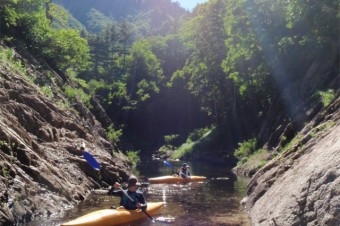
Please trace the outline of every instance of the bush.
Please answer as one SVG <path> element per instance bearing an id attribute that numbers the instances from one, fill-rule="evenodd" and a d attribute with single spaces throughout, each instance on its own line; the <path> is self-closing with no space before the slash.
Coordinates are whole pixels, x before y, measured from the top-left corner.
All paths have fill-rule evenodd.
<path id="1" fill-rule="evenodd" d="M 130 162 L 132 162 L 133 166 L 137 166 L 140 162 L 141 161 L 139 155 L 139 151 L 127 151 L 127 156 Z"/>
<path id="2" fill-rule="evenodd" d="M 234 155 L 237 159 L 241 160 L 250 156 L 256 149 L 256 145 L 257 143 L 256 138 L 254 138 L 247 141 L 242 142 L 244 143 L 239 143 L 238 146 L 239 146 L 238 149 L 235 150 Z"/>
<path id="3" fill-rule="evenodd" d="M 122 135 L 122 131 L 121 129 L 117 130 L 114 129 L 112 125 L 110 125 L 107 129 L 107 136 L 109 141 L 111 142 L 118 143 L 119 141 L 120 136 Z"/>
<path id="4" fill-rule="evenodd" d="M 210 131 L 210 129 L 206 127 L 205 128 L 197 129 L 193 131 L 193 132 L 189 134 L 187 139 L 187 143 L 196 141 L 203 137 L 206 133 Z"/>
<path id="5" fill-rule="evenodd" d="M 77 89 L 78 88 L 73 88 L 70 86 L 66 86 L 65 89 L 65 93 L 69 100 L 74 100 L 76 99 L 82 103 L 83 103 L 87 106 L 90 107 L 90 102 L 91 96 L 86 94 L 81 88 Z"/>
<path id="6" fill-rule="evenodd" d="M 330 89 L 329 90 L 322 92 L 324 91 L 319 91 L 318 94 L 321 98 L 321 100 L 323 104 L 324 107 L 327 107 L 332 101 L 335 97 L 335 93 L 334 90 Z"/>
<path id="7" fill-rule="evenodd" d="M 180 137 L 179 134 L 173 134 L 171 135 L 166 135 L 164 136 L 164 140 L 166 145 L 172 147 L 176 147 L 180 144 L 177 143 L 179 143 L 178 141 Z"/>
<path id="8" fill-rule="evenodd" d="M 53 98 L 54 95 L 53 94 L 51 87 L 47 85 L 43 85 L 45 86 L 40 87 L 40 90 L 46 97 Z"/>

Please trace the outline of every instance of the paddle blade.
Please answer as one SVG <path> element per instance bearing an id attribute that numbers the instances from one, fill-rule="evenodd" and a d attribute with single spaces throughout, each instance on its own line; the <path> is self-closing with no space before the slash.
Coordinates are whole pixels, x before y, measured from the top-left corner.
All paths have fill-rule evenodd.
<path id="1" fill-rule="evenodd" d="M 83 152 L 83 156 L 88 163 L 92 168 L 96 170 L 100 170 L 101 166 L 100 165 L 93 156 L 89 153 L 85 151 Z"/>
<path id="2" fill-rule="evenodd" d="M 173 168 L 173 165 L 170 163 L 166 161 L 163 161 L 164 165 L 170 168 Z"/>

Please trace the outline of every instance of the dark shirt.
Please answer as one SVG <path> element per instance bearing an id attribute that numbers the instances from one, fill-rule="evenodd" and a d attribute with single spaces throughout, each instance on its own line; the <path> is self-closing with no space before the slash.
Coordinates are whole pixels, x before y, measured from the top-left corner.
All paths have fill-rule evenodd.
<path id="1" fill-rule="evenodd" d="M 136 204 L 138 202 L 141 204 L 146 204 L 146 202 L 143 193 L 141 193 L 138 189 L 136 192 L 132 192 L 128 190 L 125 190 L 128 195 L 134 200 L 133 202 L 125 195 L 123 191 L 119 190 L 114 190 L 114 188 L 111 188 L 108 193 L 108 195 L 117 196 L 121 197 L 120 205 L 129 210 L 133 210 L 137 209 Z"/>
<path id="2" fill-rule="evenodd" d="M 186 168 L 184 168 L 182 167 L 179 172 L 179 174 L 178 172 L 179 176 L 183 178 L 190 177 L 190 171 Z"/>

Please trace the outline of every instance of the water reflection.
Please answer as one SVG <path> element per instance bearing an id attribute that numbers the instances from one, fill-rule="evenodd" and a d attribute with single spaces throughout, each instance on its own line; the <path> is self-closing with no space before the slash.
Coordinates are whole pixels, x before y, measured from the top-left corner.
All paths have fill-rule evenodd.
<path id="1" fill-rule="evenodd" d="M 250 225 L 249 221 L 246 215 L 240 208 L 240 201 L 245 194 L 246 186 L 249 180 L 246 178 L 236 177 L 227 167 L 221 166 L 214 166 L 189 162 L 191 175 L 206 176 L 209 180 L 202 182 L 195 182 L 184 184 L 150 184 L 141 188 L 148 202 L 157 202 L 162 201 L 166 203 L 157 216 L 153 216 L 156 221 L 153 223 L 148 217 L 144 220 L 126 224 L 131 226 L 136 225 L 148 226 L 169 225 L 192 225 L 196 226 L 205 225 L 233 225 L 246 226 Z M 49 219 L 47 224 L 46 221 L 42 222 L 36 222 L 30 225 L 54 225 L 70 220 L 95 210 L 107 208 L 113 205 L 118 206 L 120 198 L 102 195 L 91 195 L 87 200 L 83 202 L 75 208 L 67 212 L 62 218 L 56 219 Z M 167 175 L 171 174 L 173 169 L 164 166 L 162 161 L 155 161 L 149 160 L 137 168 L 134 174 L 146 181 L 148 177 L 154 177 Z M 181 166 L 181 162 L 174 162 L 175 170 Z"/>

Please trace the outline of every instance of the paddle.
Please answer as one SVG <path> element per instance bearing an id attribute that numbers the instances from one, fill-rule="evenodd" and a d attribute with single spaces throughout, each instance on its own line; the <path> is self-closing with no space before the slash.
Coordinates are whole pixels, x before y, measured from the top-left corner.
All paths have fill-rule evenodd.
<path id="1" fill-rule="evenodd" d="M 164 165 L 167 167 L 171 168 L 171 174 L 174 174 L 174 169 L 173 165 L 169 162 L 165 161 L 163 161 Z"/>
<path id="2" fill-rule="evenodd" d="M 84 158 L 92 168 L 98 171 L 99 171 L 101 167 L 100 165 L 93 156 L 89 153 L 85 151 L 83 151 L 83 156 Z"/>
<path id="3" fill-rule="evenodd" d="M 173 166 L 170 162 L 164 161 L 163 160 L 164 165 L 170 168 L 173 168 Z"/>
<path id="4" fill-rule="evenodd" d="M 83 155 L 85 159 L 92 168 L 98 171 L 99 171 L 101 167 L 100 165 L 92 155 L 84 150 L 83 153 Z M 127 194 L 127 192 L 120 187 L 120 189 L 124 194 L 125 195 L 133 202 L 135 201 Z M 142 209 L 143 212 L 154 222 L 154 221 L 153 217 L 146 212 L 146 210 Z"/>

